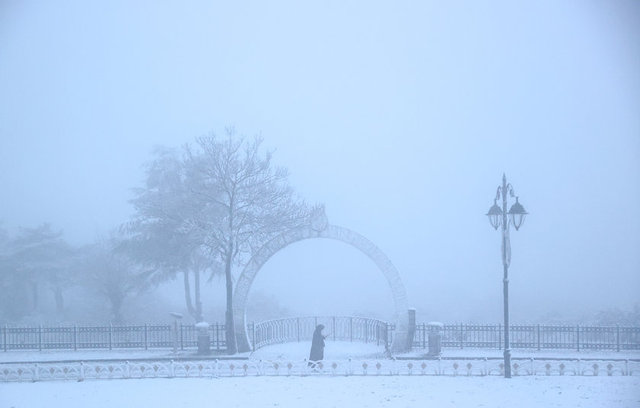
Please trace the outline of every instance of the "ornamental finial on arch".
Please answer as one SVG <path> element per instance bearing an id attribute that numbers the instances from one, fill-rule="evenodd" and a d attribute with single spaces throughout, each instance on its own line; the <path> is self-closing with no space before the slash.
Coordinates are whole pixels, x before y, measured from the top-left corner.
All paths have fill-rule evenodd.
<path id="1" fill-rule="evenodd" d="M 317 205 L 310 211 L 309 223 L 310 227 L 315 231 L 319 232 L 323 231 L 327 228 L 329 224 L 328 219 L 326 215 L 324 205 Z"/>

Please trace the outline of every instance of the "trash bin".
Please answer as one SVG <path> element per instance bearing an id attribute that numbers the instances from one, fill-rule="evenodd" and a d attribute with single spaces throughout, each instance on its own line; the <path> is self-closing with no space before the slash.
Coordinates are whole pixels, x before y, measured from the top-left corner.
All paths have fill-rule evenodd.
<path id="1" fill-rule="evenodd" d="M 428 322 L 428 355 L 431 356 L 436 357 L 441 355 L 441 333 L 443 326 L 443 324 L 439 322 Z"/>
<path id="2" fill-rule="evenodd" d="M 200 322 L 195 325 L 197 332 L 197 340 L 198 350 L 197 355 L 206 355 L 210 353 L 210 343 L 209 328 L 209 324 L 205 322 Z"/>

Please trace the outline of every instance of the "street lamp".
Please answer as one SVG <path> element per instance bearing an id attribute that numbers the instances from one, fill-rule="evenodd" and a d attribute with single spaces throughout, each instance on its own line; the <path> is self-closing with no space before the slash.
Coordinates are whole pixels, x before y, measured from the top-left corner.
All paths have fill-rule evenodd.
<path id="1" fill-rule="evenodd" d="M 486 214 L 492 227 L 496 230 L 502 226 L 502 259 L 504 272 L 503 283 L 504 305 L 504 324 L 505 328 L 504 343 L 504 370 L 505 378 L 511 378 L 511 358 L 509 338 L 508 280 L 508 268 L 510 264 L 511 256 L 509 233 L 509 226 L 513 225 L 517 231 L 524 222 L 527 213 L 522 205 L 520 204 L 511 184 L 507 184 L 506 175 L 503 174 L 502 185 L 498 186 L 494 203 Z M 516 197 L 516 201 L 507 213 L 507 196 Z M 496 202 L 502 197 L 502 209 Z"/>

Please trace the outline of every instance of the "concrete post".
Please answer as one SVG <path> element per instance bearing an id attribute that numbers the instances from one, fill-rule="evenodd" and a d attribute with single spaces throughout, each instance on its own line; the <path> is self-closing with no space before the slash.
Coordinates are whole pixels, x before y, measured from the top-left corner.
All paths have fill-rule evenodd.
<path id="1" fill-rule="evenodd" d="M 411 351 L 415 334 L 416 328 L 416 309 L 410 308 L 408 311 L 408 326 L 407 343 L 406 350 Z"/>

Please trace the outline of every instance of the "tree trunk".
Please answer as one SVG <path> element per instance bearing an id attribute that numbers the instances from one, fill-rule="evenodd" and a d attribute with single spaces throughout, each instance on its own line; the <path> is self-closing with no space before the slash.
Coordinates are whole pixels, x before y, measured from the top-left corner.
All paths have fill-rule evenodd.
<path id="1" fill-rule="evenodd" d="M 39 300 L 38 295 L 38 284 L 35 282 L 30 282 L 32 298 L 32 304 L 31 311 L 36 311 L 38 307 Z"/>
<path id="2" fill-rule="evenodd" d="M 202 304 L 201 300 L 200 281 L 200 271 L 199 267 L 194 269 L 195 279 L 194 287 L 195 293 L 195 302 L 196 322 L 203 322 Z"/>
<path id="3" fill-rule="evenodd" d="M 232 355 L 237 353 L 237 349 L 233 313 L 233 291 L 231 271 L 231 266 L 233 250 L 232 244 L 230 244 L 229 252 L 226 255 L 225 266 L 226 288 L 226 306 L 225 323 L 226 335 L 227 353 Z"/>
<path id="4" fill-rule="evenodd" d="M 112 314 L 115 322 L 119 323 L 123 321 L 121 312 L 123 300 L 122 298 L 117 298 L 113 297 L 110 299 L 111 303 Z"/>
<path id="5" fill-rule="evenodd" d="M 64 311 L 64 301 L 63 297 L 62 290 L 58 285 L 54 289 L 54 294 L 56 306 L 56 312 L 61 315 Z"/>
<path id="6" fill-rule="evenodd" d="M 185 269 L 183 272 L 184 276 L 184 281 L 185 299 L 189 314 L 198 322 L 198 315 L 196 311 L 193 306 L 190 289 L 189 274 L 189 270 Z"/>

